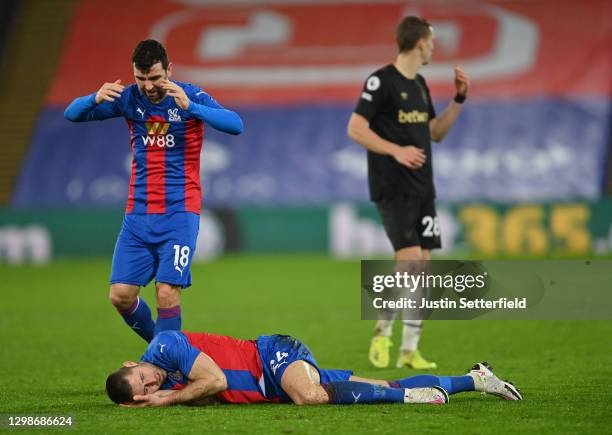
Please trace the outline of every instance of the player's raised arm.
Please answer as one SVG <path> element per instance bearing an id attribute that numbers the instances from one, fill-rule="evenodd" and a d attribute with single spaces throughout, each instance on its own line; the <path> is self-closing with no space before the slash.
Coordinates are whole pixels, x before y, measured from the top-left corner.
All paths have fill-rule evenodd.
<path id="1" fill-rule="evenodd" d="M 238 114 L 221 106 L 212 98 L 202 91 L 198 92 L 196 96 L 204 95 L 204 98 L 198 98 L 199 102 L 189 98 L 182 87 L 169 80 L 162 81 L 162 88 L 166 90 L 168 94 L 174 98 L 178 106 L 194 117 L 203 121 L 214 128 L 223 132 L 235 135 L 241 134 L 244 128 L 243 122 Z"/>
<path id="2" fill-rule="evenodd" d="M 104 83 L 99 90 L 95 93 L 75 99 L 65 110 L 64 116 L 67 120 L 75 122 L 80 122 L 96 120 L 102 120 L 110 118 L 117 117 L 122 115 L 118 101 L 126 86 L 121 84 L 121 80 L 117 80 L 112 83 Z"/>
<path id="3" fill-rule="evenodd" d="M 179 404 L 202 403 L 203 399 L 214 395 L 227 389 L 227 380 L 223 372 L 211 358 L 200 352 L 193 364 L 192 368 L 188 376 L 190 382 L 183 389 L 170 392 L 166 391 L 161 393 L 157 392 L 149 395 L 135 395 L 133 398 L 135 403 L 129 406 L 169 406 Z"/>
<path id="4" fill-rule="evenodd" d="M 456 121 L 459 116 L 468 92 L 470 85 L 469 77 L 459 66 L 455 66 L 455 85 L 457 93 L 454 99 L 447 107 L 442 114 L 434 118 L 430 122 L 430 129 L 432 140 L 439 142 L 445 138 L 449 131 Z"/>

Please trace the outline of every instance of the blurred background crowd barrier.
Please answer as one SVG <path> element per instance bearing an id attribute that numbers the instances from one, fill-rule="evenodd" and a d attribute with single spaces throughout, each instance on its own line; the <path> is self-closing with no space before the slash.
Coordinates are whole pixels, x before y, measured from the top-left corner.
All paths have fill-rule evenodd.
<path id="1" fill-rule="evenodd" d="M 63 110 L 75 97 L 92 93 L 107 81 L 134 82 L 129 54 L 137 42 L 150 37 L 163 42 L 175 67 L 173 79 L 198 84 L 223 105 L 238 111 L 245 121 L 245 133 L 235 138 L 206 129 L 201 172 L 204 200 L 198 255 L 206 259 L 228 252 L 269 253 L 302 252 L 328 253 L 342 257 L 364 257 L 392 253 L 367 194 L 366 152 L 346 137 L 346 125 L 367 75 L 395 58 L 394 28 L 403 15 L 420 15 L 433 23 L 437 37 L 433 62 L 423 69 L 439 113 L 454 95 L 453 66 L 459 63 L 471 76 L 472 88 L 461 117 L 447 138 L 432 148 L 445 255 L 507 256 L 604 255 L 612 251 L 612 201 L 610 197 L 610 157 L 612 114 L 612 2 L 606 0 L 460 1 L 446 2 L 224 1 L 168 0 L 128 1 L 90 0 L 74 1 L 10 0 L 2 3 L 0 52 L 4 81 L 0 103 L 3 132 L 0 149 L 0 263 L 43 262 L 63 256 L 110 255 L 119 228 L 131 171 L 128 127 L 123 119 L 76 124 L 63 120 Z"/>

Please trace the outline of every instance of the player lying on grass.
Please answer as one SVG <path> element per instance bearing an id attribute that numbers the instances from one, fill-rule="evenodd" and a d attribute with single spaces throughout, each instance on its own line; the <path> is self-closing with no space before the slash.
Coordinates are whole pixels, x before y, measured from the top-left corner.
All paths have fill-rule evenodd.
<path id="1" fill-rule="evenodd" d="M 139 363 L 126 361 L 121 369 L 108 376 L 106 383 L 107 394 L 115 403 L 135 407 L 183 404 L 199 405 L 222 403 L 292 402 L 299 405 L 371 403 L 421 403 L 442 404 L 448 402 L 448 395 L 466 391 L 480 391 L 493 394 L 507 400 L 522 400 L 521 394 L 511 382 L 498 380 L 486 363 L 477 363 L 465 376 L 444 376 L 420 375 L 395 381 L 384 381 L 353 376 L 352 371 L 320 369 L 309 349 L 298 339 L 285 335 L 260 336 L 257 340 L 243 340 L 219 335 L 173 331 L 163 331 L 151 341 Z"/>

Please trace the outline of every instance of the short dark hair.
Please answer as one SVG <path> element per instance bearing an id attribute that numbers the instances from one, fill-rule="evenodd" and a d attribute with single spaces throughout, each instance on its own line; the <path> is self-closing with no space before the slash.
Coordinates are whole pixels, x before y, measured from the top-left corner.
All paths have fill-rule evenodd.
<path id="1" fill-rule="evenodd" d="M 400 53 L 412 50 L 421 38 L 427 38 L 431 33 L 431 24 L 427 21 L 419 17 L 413 16 L 407 16 L 399 23 L 396 29 L 396 42 Z"/>
<path id="2" fill-rule="evenodd" d="M 149 71 L 152 66 L 157 62 L 161 62 L 163 69 L 167 70 L 169 62 L 166 50 L 162 44 L 155 40 L 149 39 L 139 42 L 138 44 L 134 49 L 132 53 L 132 62 L 138 70 L 145 72 Z"/>
<path id="3" fill-rule="evenodd" d="M 114 402 L 118 404 L 124 404 L 133 402 L 133 392 L 131 386 L 126 378 L 131 372 L 131 367 L 123 367 L 109 375 L 106 381 L 106 391 L 109 398 Z"/>

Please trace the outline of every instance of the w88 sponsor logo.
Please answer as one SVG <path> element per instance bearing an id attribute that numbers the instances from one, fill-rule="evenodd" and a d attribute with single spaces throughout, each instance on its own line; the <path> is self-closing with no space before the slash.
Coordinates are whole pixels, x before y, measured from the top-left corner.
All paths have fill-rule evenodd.
<path id="1" fill-rule="evenodd" d="M 146 122 L 145 125 L 147 129 L 147 136 L 141 136 L 145 146 L 156 146 L 161 148 L 165 147 L 169 148 L 173 148 L 175 145 L 175 137 L 171 134 L 166 134 L 170 126 L 170 123 L 160 122 Z"/>
<path id="2" fill-rule="evenodd" d="M 165 147 L 169 148 L 173 148 L 175 145 L 175 140 L 173 135 L 169 134 L 167 135 L 143 136 L 142 137 L 143 141 L 146 146 L 156 146 L 161 148 Z"/>

